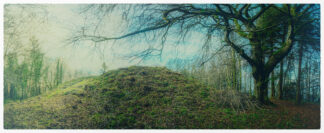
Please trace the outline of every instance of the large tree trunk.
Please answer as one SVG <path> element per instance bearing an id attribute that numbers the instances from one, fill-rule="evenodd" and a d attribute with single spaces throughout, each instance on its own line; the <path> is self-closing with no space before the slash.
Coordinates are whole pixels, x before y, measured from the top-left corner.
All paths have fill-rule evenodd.
<path id="1" fill-rule="evenodd" d="M 298 70 L 297 85 L 296 100 L 296 104 L 300 104 L 301 102 L 301 96 L 302 98 L 301 93 L 301 71 L 302 59 L 303 53 L 302 46 L 303 45 L 299 44 L 300 45 L 299 50 L 298 66 Z"/>
<path id="2" fill-rule="evenodd" d="M 278 99 L 282 99 L 283 97 L 283 61 L 281 61 L 280 64 L 279 80 L 279 84 L 278 82 L 279 85 L 278 98 Z"/>
<path id="3" fill-rule="evenodd" d="M 269 79 L 268 81 L 269 74 L 265 73 L 264 72 L 262 67 L 253 67 L 253 75 L 255 82 L 254 86 L 254 90 L 256 90 L 257 97 L 258 101 L 262 104 L 269 104 L 271 103 L 268 97 L 268 88 L 267 90 L 268 83 Z"/>
<path id="4" fill-rule="evenodd" d="M 258 101 L 262 104 L 269 104 L 270 102 L 268 96 L 268 91 L 267 93 L 268 89 L 267 91 L 268 80 L 266 79 L 264 78 L 266 77 L 261 77 L 257 79 L 254 79 L 257 81 L 255 81 L 256 83 L 254 88 L 257 90 L 257 97 Z"/>
<path id="5" fill-rule="evenodd" d="M 278 63 L 289 53 L 293 46 L 294 42 L 294 20 L 291 14 L 290 9 L 288 9 L 289 18 L 289 22 L 287 24 L 284 28 L 284 36 L 282 41 L 283 45 L 276 51 L 269 56 L 267 61 L 265 62 L 266 51 L 264 48 L 263 35 L 258 32 L 249 32 L 248 37 L 251 47 L 251 57 L 245 53 L 245 51 L 235 44 L 230 41 L 230 34 L 232 30 L 229 24 L 229 19 L 224 16 L 226 29 L 224 39 L 227 43 L 229 45 L 243 58 L 252 66 L 252 71 L 255 82 L 255 90 L 258 99 L 261 104 L 271 104 L 268 98 L 267 86 L 269 75 L 273 70 Z M 256 30 L 256 27 L 252 23 L 246 22 L 246 28 L 252 30 Z M 287 7 L 290 8 L 290 6 Z"/>

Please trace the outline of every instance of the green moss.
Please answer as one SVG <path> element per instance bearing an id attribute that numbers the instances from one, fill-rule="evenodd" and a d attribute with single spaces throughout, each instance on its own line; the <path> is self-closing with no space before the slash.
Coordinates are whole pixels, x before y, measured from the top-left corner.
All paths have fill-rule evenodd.
<path id="1" fill-rule="evenodd" d="M 17 128 L 67 128 L 78 129 L 82 128 L 86 129 L 119 128 L 153 128 L 157 129 L 174 128 L 290 128 L 303 127 L 300 120 L 297 116 L 293 118 L 286 117 L 287 112 L 275 112 L 265 109 L 250 111 L 243 113 L 237 112 L 231 109 L 218 106 L 211 98 L 212 94 L 222 92 L 213 90 L 199 82 L 195 78 L 171 71 L 165 68 L 157 67 L 145 67 L 134 66 L 111 71 L 97 77 L 78 79 L 59 85 L 58 88 L 51 91 L 38 97 L 34 97 L 18 102 L 10 102 L 5 104 L 4 111 L 4 126 L 6 129 Z M 279 118 L 285 121 L 276 122 Z"/>

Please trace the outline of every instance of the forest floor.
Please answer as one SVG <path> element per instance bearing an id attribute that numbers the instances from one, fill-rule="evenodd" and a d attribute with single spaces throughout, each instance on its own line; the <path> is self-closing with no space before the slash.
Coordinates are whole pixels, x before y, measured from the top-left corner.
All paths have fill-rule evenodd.
<path id="1" fill-rule="evenodd" d="M 96 77 L 82 78 L 63 83 L 56 88 L 46 93 L 20 101 L 12 101 L 4 104 L 4 129 L 123 129 L 127 128 L 136 129 L 241 129 L 320 129 L 320 105 L 307 103 L 297 106 L 293 102 L 282 100 L 272 100 L 274 105 L 245 110 L 233 107 L 238 101 L 242 107 L 242 101 L 249 101 L 249 99 L 239 98 L 242 94 L 235 91 L 222 91 L 211 89 L 205 86 L 197 80 L 178 73 L 173 72 L 165 68 L 153 67 L 130 67 L 108 72 L 102 76 Z"/>
<path id="2" fill-rule="evenodd" d="M 280 100 L 272 100 L 272 102 L 276 105 L 270 108 L 277 111 L 284 112 L 288 112 L 288 116 L 292 117 L 297 115 L 298 116 L 300 117 L 303 122 L 305 127 L 311 129 L 319 129 L 320 127 L 320 105 L 318 105 L 310 103 L 305 103 L 301 105 L 297 105 L 293 102 L 292 101 Z"/>

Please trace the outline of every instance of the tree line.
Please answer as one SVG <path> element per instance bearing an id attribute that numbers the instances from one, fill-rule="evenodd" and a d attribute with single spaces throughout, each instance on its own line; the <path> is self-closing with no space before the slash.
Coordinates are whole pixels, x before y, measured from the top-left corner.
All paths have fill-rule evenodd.
<path id="1" fill-rule="evenodd" d="M 17 100 L 17 99 L 21 100 L 30 97 L 38 95 L 49 90 L 62 83 L 64 79 L 64 74 L 63 72 L 64 68 L 64 64 L 62 59 L 56 59 L 56 68 L 53 68 L 52 63 L 55 62 L 50 62 L 43 52 L 41 52 L 40 45 L 38 41 L 35 37 L 32 37 L 29 42 L 30 47 L 27 48 L 25 53 L 20 53 L 13 51 L 7 54 L 4 58 L 4 63 L 5 61 L 4 68 L 4 98 L 7 99 Z M 19 55 L 23 54 L 23 56 Z"/>
<path id="2" fill-rule="evenodd" d="M 21 52 L 20 50 L 8 52 L 4 57 L 4 96 L 5 100 L 22 100 L 31 97 L 39 95 L 55 88 L 59 85 L 68 80 L 89 75 L 89 74 L 82 71 L 74 70 L 70 70 L 64 62 L 63 58 L 59 58 L 53 59 L 46 56 L 44 52 L 41 51 L 41 45 L 35 37 L 31 37 L 28 44 L 25 44 L 24 51 L 26 52 Z"/>
<path id="3" fill-rule="evenodd" d="M 54 88 L 65 81 L 88 75 L 88 74 L 82 71 L 78 71 L 69 69 L 63 59 L 64 58 L 52 58 L 47 56 L 42 50 L 42 45 L 39 41 L 36 36 L 33 36 L 33 30 L 38 31 L 35 29 L 42 27 L 47 16 L 46 9 L 39 5 L 14 5 L 8 4 L 4 6 L 4 51 L 3 55 L 4 59 L 4 100 L 22 100 L 32 96 L 36 96 Z"/>
<path id="4" fill-rule="evenodd" d="M 219 90 L 235 90 L 244 94 L 249 95 L 251 99 L 256 99 L 257 94 L 254 88 L 253 76 L 251 74 L 251 68 L 248 64 L 229 48 L 225 48 L 222 53 L 219 54 L 215 57 L 202 65 L 204 61 L 198 57 L 186 59 L 174 58 L 167 63 L 167 67 L 188 76 L 194 77 L 210 87 Z M 320 52 L 312 50 L 305 50 L 302 59 L 305 62 L 299 64 L 299 60 L 298 47 L 295 47 L 289 54 L 274 70 L 271 74 L 269 80 L 270 80 L 267 86 L 268 95 L 266 96 L 270 99 L 274 99 L 289 100 L 302 103 L 303 102 L 320 103 Z M 297 89 L 298 81 L 300 85 L 300 90 Z M 300 68 L 302 72 L 298 73 L 298 68 Z M 296 79 L 300 75 L 301 80 Z M 299 90 L 300 96 L 297 96 Z"/>

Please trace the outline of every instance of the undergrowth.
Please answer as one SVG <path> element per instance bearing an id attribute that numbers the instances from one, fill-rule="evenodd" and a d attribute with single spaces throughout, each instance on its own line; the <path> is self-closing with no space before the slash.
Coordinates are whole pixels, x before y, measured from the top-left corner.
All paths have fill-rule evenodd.
<path id="1" fill-rule="evenodd" d="M 76 129 L 122 129 L 126 128 L 165 129 L 227 128 L 306 128 L 298 116 L 287 115 L 288 112 L 276 111 L 265 108 L 261 108 L 247 96 L 233 90 L 218 90 L 208 87 L 194 79 L 181 74 L 174 72 L 162 67 L 145 67 L 133 66 L 135 67 L 124 68 L 108 72 L 98 77 L 89 78 L 76 80 L 62 84 L 56 89 L 48 93 L 21 101 L 5 104 L 4 111 L 4 127 L 7 129 L 33 128 L 31 129 L 52 128 L 59 129 L 63 128 Z"/>

